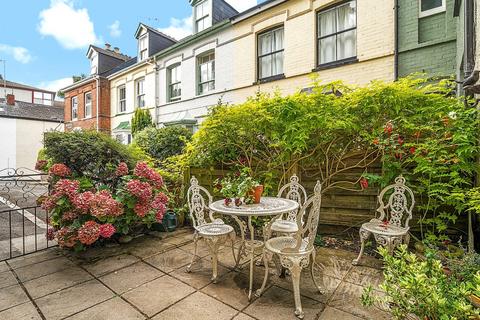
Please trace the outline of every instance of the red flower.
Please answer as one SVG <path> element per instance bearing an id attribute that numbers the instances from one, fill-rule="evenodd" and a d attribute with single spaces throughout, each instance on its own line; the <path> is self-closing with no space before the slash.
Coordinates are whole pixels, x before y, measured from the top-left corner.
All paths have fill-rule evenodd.
<path id="1" fill-rule="evenodd" d="M 415 154 L 416 150 L 416 148 L 415 147 L 411 147 L 409 150 L 410 154 L 413 154 L 411 155 Z"/>
<path id="2" fill-rule="evenodd" d="M 78 239 L 78 238 L 74 231 L 67 227 L 62 227 L 56 234 L 57 241 L 60 247 L 63 247 L 72 248 L 75 244 Z"/>
<path id="3" fill-rule="evenodd" d="M 232 198 L 225 198 L 224 200 L 224 204 L 225 206 L 229 206 L 232 200 L 230 199 Z"/>
<path id="4" fill-rule="evenodd" d="M 78 213 L 77 213 L 73 211 L 68 211 L 64 213 L 63 213 L 62 217 L 62 221 L 67 222 L 73 221 L 74 220 L 78 217 Z"/>
<path id="5" fill-rule="evenodd" d="M 152 208 L 157 209 L 161 207 L 165 207 L 169 200 L 168 195 L 167 197 L 164 193 L 160 193 L 158 194 L 157 194 L 152 202 Z"/>
<path id="6" fill-rule="evenodd" d="M 365 178 L 361 178 L 359 182 L 362 189 L 363 190 L 368 188 L 369 184 L 368 180 Z"/>
<path id="7" fill-rule="evenodd" d="M 141 203 L 137 203 L 134 208 L 134 211 L 137 215 L 138 216 L 142 218 L 146 216 L 150 210 L 151 208 L 147 205 Z"/>
<path id="8" fill-rule="evenodd" d="M 51 175 L 57 176 L 60 177 L 66 177 L 70 176 L 72 172 L 71 171 L 66 165 L 62 164 L 58 163 L 60 164 L 55 164 L 50 168 L 49 173 Z"/>
<path id="9" fill-rule="evenodd" d="M 155 216 L 157 222 L 160 223 L 163 221 L 164 213 L 163 213 L 159 211 L 158 210 Z"/>
<path id="10" fill-rule="evenodd" d="M 44 198 L 41 204 L 42 209 L 49 211 L 53 210 L 57 205 L 57 201 L 59 200 L 61 196 L 60 197 L 57 193 L 53 193 L 53 194 Z"/>
<path id="11" fill-rule="evenodd" d="M 134 175 L 135 175 L 139 177 L 147 179 L 152 185 L 154 187 L 158 189 L 162 187 L 163 185 L 163 180 L 160 174 L 153 169 L 148 166 L 146 162 L 138 162 L 134 170 Z"/>
<path id="12" fill-rule="evenodd" d="M 75 195 L 72 200 L 73 205 L 80 211 L 85 214 L 88 213 L 89 210 L 92 204 L 92 202 L 95 196 L 92 192 L 88 191 Z"/>
<path id="13" fill-rule="evenodd" d="M 80 187 L 80 182 L 75 180 L 61 179 L 55 184 L 54 188 L 54 192 L 58 194 L 60 196 L 66 196 L 72 199 L 74 198 Z"/>
<path id="14" fill-rule="evenodd" d="M 123 176 L 128 175 L 129 171 L 127 164 L 125 162 L 121 162 L 118 166 L 115 173 L 115 176 L 119 177 Z"/>
<path id="15" fill-rule="evenodd" d="M 152 197 L 152 192 L 153 194 L 152 188 L 149 183 L 140 181 L 140 180 L 133 179 L 128 182 L 126 186 L 127 187 L 127 191 L 132 195 L 143 201 L 147 201 L 148 200 Z"/>
<path id="16" fill-rule="evenodd" d="M 115 227 L 111 224 L 102 224 L 104 225 L 100 225 L 99 229 L 100 233 L 100 236 L 103 238 L 110 238 L 114 235 L 116 231 Z"/>
<path id="17" fill-rule="evenodd" d="M 123 204 L 115 200 L 112 196 L 108 190 L 102 190 L 95 195 L 91 202 L 91 214 L 97 218 L 106 217 L 117 217 L 123 214 Z"/>
<path id="18" fill-rule="evenodd" d="M 394 155 L 396 159 L 397 159 L 401 160 L 403 157 L 402 153 L 398 152 L 396 153 L 394 154 L 396 155 Z"/>
<path id="19" fill-rule="evenodd" d="M 35 170 L 43 171 L 48 163 L 48 161 L 46 160 L 38 160 L 35 165 Z"/>
<path id="20" fill-rule="evenodd" d="M 389 134 L 390 135 L 393 131 L 393 124 L 391 122 L 387 122 L 387 123 L 384 128 L 384 132 Z"/>
<path id="21" fill-rule="evenodd" d="M 399 136 L 398 139 L 398 143 L 401 147 L 404 143 L 404 141 L 403 137 Z"/>
<path id="22" fill-rule="evenodd" d="M 377 138 L 376 138 L 373 140 L 373 144 L 376 145 L 380 144 L 379 143 L 379 139 Z"/>
<path id="23" fill-rule="evenodd" d="M 47 231 L 46 235 L 46 239 L 49 241 L 53 241 L 55 238 L 55 230 L 53 228 L 49 228 Z"/>
<path id="24" fill-rule="evenodd" d="M 82 244 L 89 245 L 93 244 L 94 243 L 99 239 L 100 235 L 100 225 L 94 221 L 87 221 L 83 226 L 78 229 L 78 238 Z"/>

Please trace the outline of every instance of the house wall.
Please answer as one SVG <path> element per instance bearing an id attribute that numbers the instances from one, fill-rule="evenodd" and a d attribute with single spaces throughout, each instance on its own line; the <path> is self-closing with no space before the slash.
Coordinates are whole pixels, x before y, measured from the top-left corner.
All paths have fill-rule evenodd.
<path id="1" fill-rule="evenodd" d="M 29 90 L 20 89 L 14 88 L 9 88 L 7 87 L 6 91 L 7 95 L 13 93 L 15 96 L 15 100 L 29 103 L 33 103 L 33 91 Z M 1 79 L 0 81 L 0 97 L 1 99 L 5 99 L 5 92 Z"/>
<path id="2" fill-rule="evenodd" d="M 65 123 L 66 131 L 71 131 L 75 129 L 90 130 L 88 129 L 97 130 L 97 85 L 96 80 L 93 79 L 92 81 L 88 82 L 81 86 L 72 90 L 65 92 L 65 105 L 64 109 L 65 113 Z M 98 119 L 98 126 L 100 131 L 110 132 L 110 88 L 109 81 L 106 79 L 100 78 L 99 84 L 100 92 L 100 102 L 99 100 L 100 111 Z M 85 93 L 92 92 L 92 116 L 87 118 L 85 116 Z M 72 97 L 78 97 L 78 120 L 72 120 Z"/>
<path id="3" fill-rule="evenodd" d="M 31 120 L 12 118 L 8 118 L 0 117 L 0 135 L 6 139 L 0 139 L 0 150 L 3 150 L 0 154 L 0 170 L 7 168 L 25 168 L 34 169 L 38 153 L 43 146 L 43 136 L 44 132 L 54 130 L 63 131 L 63 125 L 56 122 L 51 122 L 36 120 Z"/>
<path id="4" fill-rule="evenodd" d="M 379 1 L 375 0 L 367 0 L 357 1 L 357 52 L 358 62 L 315 72 L 317 58 L 316 47 L 316 12 L 336 2 L 329 0 L 292 0 L 254 16 L 168 55 L 158 58 L 159 75 L 158 82 L 158 123 L 162 124 L 176 118 L 187 110 L 190 115 L 200 121 L 207 112 L 209 107 L 217 104 L 220 99 L 226 103 L 241 103 L 258 91 L 271 92 L 278 90 L 283 94 L 290 94 L 311 85 L 312 81 L 311 75 L 316 73 L 321 81 L 341 80 L 354 85 L 362 85 L 374 80 L 393 81 L 394 59 L 394 0 Z M 285 34 L 284 72 L 286 79 L 260 84 L 256 83 L 257 68 L 256 47 L 258 33 L 279 24 L 284 24 Z M 197 56 L 209 50 L 215 50 L 216 91 L 207 95 L 197 96 Z M 171 103 L 167 101 L 167 67 L 179 62 L 182 64 L 182 100 Z"/>
<path id="5" fill-rule="evenodd" d="M 454 4 L 455 0 L 446 0 L 446 11 L 422 18 L 419 18 L 419 0 L 399 0 L 399 76 L 405 76 L 412 73 L 421 72 L 425 73 L 430 76 L 451 76 L 455 75 L 457 62 L 456 58 L 457 54 L 457 46 L 456 42 L 457 36 L 457 24 L 458 18 L 453 17 Z"/>

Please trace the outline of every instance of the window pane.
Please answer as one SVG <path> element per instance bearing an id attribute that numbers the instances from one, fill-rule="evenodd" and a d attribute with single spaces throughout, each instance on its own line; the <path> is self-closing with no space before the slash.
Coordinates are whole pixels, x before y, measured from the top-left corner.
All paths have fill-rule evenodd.
<path id="1" fill-rule="evenodd" d="M 259 66 L 260 72 L 260 78 L 266 78 L 272 76 L 272 57 L 273 56 L 270 55 L 260 58 L 260 68 Z"/>
<path id="2" fill-rule="evenodd" d="M 320 64 L 328 63 L 336 60 L 336 47 L 335 43 L 336 39 L 335 35 L 330 37 L 326 38 L 320 40 L 319 47 L 320 52 L 319 57 L 320 60 L 319 63 Z"/>
<path id="3" fill-rule="evenodd" d="M 347 32 L 342 33 L 337 36 L 337 60 L 339 60 L 356 56 L 356 30 L 352 30 Z"/>
<path id="4" fill-rule="evenodd" d="M 274 31 L 275 38 L 274 51 L 283 50 L 284 48 L 284 28 Z"/>
<path id="5" fill-rule="evenodd" d="M 442 4 L 443 0 L 421 0 L 421 11 L 425 11 L 433 9 L 440 7 L 442 7 Z"/>
<path id="6" fill-rule="evenodd" d="M 333 10 L 329 10 L 329 11 L 319 14 L 319 29 L 320 37 L 322 37 L 336 32 L 335 12 L 337 11 Z"/>
<path id="7" fill-rule="evenodd" d="M 267 54 L 272 52 L 273 43 L 272 34 L 270 33 L 266 33 L 268 34 L 260 35 L 259 38 L 259 55 L 262 55 Z"/>
<path id="8" fill-rule="evenodd" d="M 283 52 L 278 52 L 280 53 L 276 53 L 273 58 L 274 59 L 273 64 L 272 76 L 279 75 L 283 73 L 283 61 L 284 56 Z"/>
<path id="9" fill-rule="evenodd" d="M 355 27 L 356 27 L 356 4 L 355 2 L 351 2 L 347 4 L 342 6 L 340 6 L 337 10 L 337 32 L 338 32 Z"/>

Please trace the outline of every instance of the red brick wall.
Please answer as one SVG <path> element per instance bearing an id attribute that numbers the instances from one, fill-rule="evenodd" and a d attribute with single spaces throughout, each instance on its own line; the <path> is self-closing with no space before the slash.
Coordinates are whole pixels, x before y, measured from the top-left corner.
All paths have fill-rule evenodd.
<path id="1" fill-rule="evenodd" d="M 65 93 L 65 127 L 66 131 L 71 131 L 75 128 L 80 128 L 84 130 L 92 129 L 97 130 L 97 81 L 93 79 L 93 80 L 86 83 L 81 86 L 66 92 Z M 100 79 L 99 83 L 100 94 L 98 122 L 99 129 L 109 134 L 111 130 L 110 119 L 110 87 L 108 79 Z M 92 97 L 92 118 L 85 119 L 84 109 L 85 103 L 85 94 L 91 91 Z M 78 120 L 72 121 L 71 106 L 73 97 L 77 96 L 78 106 Z"/>

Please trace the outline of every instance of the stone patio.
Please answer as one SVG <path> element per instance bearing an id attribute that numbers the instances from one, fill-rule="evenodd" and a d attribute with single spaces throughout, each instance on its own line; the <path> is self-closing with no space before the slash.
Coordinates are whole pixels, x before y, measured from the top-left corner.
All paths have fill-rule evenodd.
<path id="1" fill-rule="evenodd" d="M 170 234 L 155 234 L 138 238 L 126 245 L 93 249 L 81 254 L 75 254 L 55 248 L 0 263 L 0 320 L 35 319 L 74 319 L 78 320 L 123 319 L 226 319 L 245 320 L 260 319 L 271 320 L 293 319 L 294 302 L 290 278 L 280 279 L 274 275 L 270 277 L 270 285 L 262 297 L 247 301 L 248 277 L 248 263 L 239 271 L 233 269 L 233 260 L 230 249 L 225 248 L 220 256 L 219 279 L 217 285 L 210 282 L 211 271 L 208 250 L 201 246 L 199 252 L 202 258 L 188 275 L 184 267 L 189 263 L 193 249 L 191 229 L 182 229 Z M 367 319 L 389 319 L 388 314 L 376 309 L 366 309 L 359 304 L 363 287 L 369 284 L 376 286 L 380 283 L 382 275 L 379 261 L 365 256 L 364 266 L 353 267 L 350 262 L 356 255 L 349 252 L 319 248 L 316 261 L 323 267 L 315 273 L 328 292 L 321 296 L 315 288 L 308 272 L 302 275 L 302 301 L 305 312 L 305 319 L 324 319 L 344 320 Z M 254 288 L 258 288 L 263 280 L 264 267 L 256 267 Z"/>

